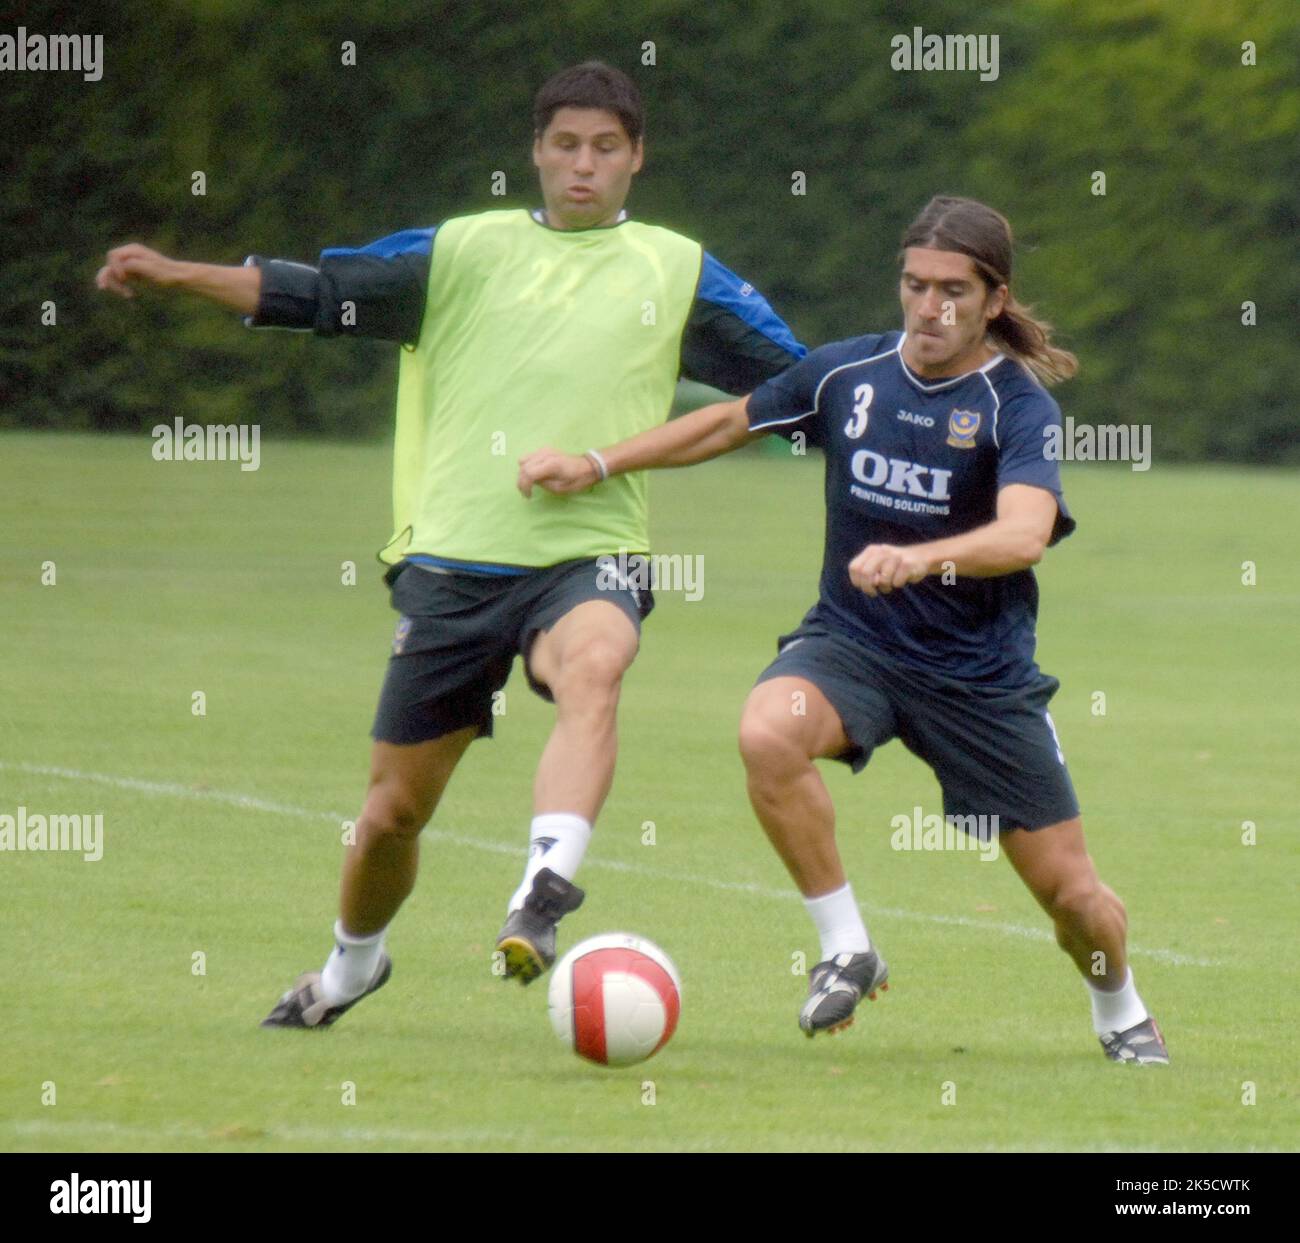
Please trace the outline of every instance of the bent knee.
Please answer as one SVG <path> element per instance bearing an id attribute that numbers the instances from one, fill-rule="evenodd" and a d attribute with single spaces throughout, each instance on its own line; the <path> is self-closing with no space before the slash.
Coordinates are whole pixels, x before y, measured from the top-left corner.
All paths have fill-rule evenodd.
<path id="1" fill-rule="evenodd" d="M 757 778 L 772 777 L 799 769 L 808 765 L 811 759 L 801 741 L 793 721 L 784 721 L 763 710 L 747 710 L 741 720 L 738 737 L 740 754 L 750 775 Z"/>
<path id="2" fill-rule="evenodd" d="M 1094 875 L 1091 879 L 1072 881 L 1062 885 L 1052 894 L 1049 907 L 1052 917 L 1059 922 L 1079 923 L 1087 921 L 1100 913 L 1114 913 L 1123 918 L 1125 914 L 1123 905 L 1113 891 L 1101 883 Z"/>
<path id="3" fill-rule="evenodd" d="M 372 836 L 410 838 L 417 835 L 427 822 L 432 811 L 418 799 L 398 787 L 388 786 L 375 786 L 370 792 L 366 800 L 362 818 L 366 832 Z"/>
<path id="4" fill-rule="evenodd" d="M 557 699 L 585 694 L 608 694 L 617 692 L 621 679 L 635 655 L 635 649 L 616 641 L 599 639 L 586 644 L 564 660 L 552 678 L 551 689 Z"/>

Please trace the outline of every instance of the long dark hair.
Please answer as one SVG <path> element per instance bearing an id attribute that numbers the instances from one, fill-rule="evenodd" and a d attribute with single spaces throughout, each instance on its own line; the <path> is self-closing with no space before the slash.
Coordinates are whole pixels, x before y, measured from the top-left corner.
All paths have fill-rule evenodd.
<path id="1" fill-rule="evenodd" d="M 1046 385 L 1072 377 L 1078 370 L 1077 356 L 1051 343 L 1052 325 L 1031 315 L 1031 308 L 1020 304 L 1010 290 L 1013 252 L 1012 230 L 1007 219 L 993 208 L 972 199 L 950 196 L 935 196 L 929 202 L 904 233 L 901 248 L 918 247 L 961 253 L 969 256 L 990 291 L 1004 284 L 1009 288 L 1003 311 L 989 323 L 989 335 L 998 346 L 1024 363 Z"/>

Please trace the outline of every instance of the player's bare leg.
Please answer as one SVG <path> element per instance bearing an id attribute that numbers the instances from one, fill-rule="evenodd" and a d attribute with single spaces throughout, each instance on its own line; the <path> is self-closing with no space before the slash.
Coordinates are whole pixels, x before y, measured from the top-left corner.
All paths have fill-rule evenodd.
<path id="1" fill-rule="evenodd" d="M 556 722 L 541 757 L 534 784 L 534 813 L 573 812 L 593 823 L 612 785 L 617 749 L 616 716 L 622 677 L 636 656 L 639 642 L 635 626 L 621 608 L 607 601 L 589 600 L 568 611 L 550 630 L 539 635 L 528 658 L 533 678 L 549 687 L 556 704 Z"/>
<path id="2" fill-rule="evenodd" d="M 844 887 L 846 880 L 835 839 L 835 813 L 831 799 L 813 759 L 840 754 L 850 746 L 837 713 L 813 683 L 797 677 L 778 677 L 762 682 L 751 691 L 742 714 L 739 741 L 751 804 L 766 834 L 804 897 L 814 898 Z"/>
<path id="3" fill-rule="evenodd" d="M 391 972 L 391 963 L 383 949 L 384 931 L 413 888 L 418 867 L 418 834 L 432 815 L 461 756 L 478 732 L 477 727 L 468 727 L 428 742 L 402 746 L 376 741 L 372 748 L 370 786 L 343 864 L 339 920 L 335 928 L 336 945 L 322 971 L 303 974 L 262 1024 L 268 1027 L 327 1027 L 361 999 L 385 984 Z"/>
<path id="4" fill-rule="evenodd" d="M 617 752 L 616 717 L 622 677 L 636 655 L 639 640 L 635 625 L 616 604 L 590 599 L 574 607 L 535 641 L 528 657 L 532 678 L 550 689 L 556 705 L 556 721 L 543 752 L 535 779 L 530 854 L 522 882 L 508 903 L 508 917 L 497 944 L 504 975 L 529 984 L 551 965 L 555 956 L 555 923 L 581 903 L 584 893 L 573 882 L 590 839 L 593 824 L 611 788 Z"/>
<path id="5" fill-rule="evenodd" d="M 355 841 L 348 847 L 343 866 L 340 899 L 340 918 L 345 931 L 362 938 L 381 931 L 389 924 L 415 885 L 419 853 L 418 834 L 431 818 L 459 760 L 478 732 L 477 727 L 468 727 L 428 742 L 402 746 L 378 741 L 373 744 L 369 789 L 355 829 Z"/>
<path id="6" fill-rule="evenodd" d="M 840 755 L 851 746 L 838 714 L 815 684 L 798 677 L 774 677 L 758 684 L 749 695 L 742 716 L 739 739 L 751 804 L 767 835 L 800 890 L 821 938 L 821 959 L 810 973 L 810 995 L 800 1015 L 800 1026 L 810 1037 L 818 1031 L 836 1032 L 852 1023 L 854 1010 L 864 994 L 874 1000 L 877 989 L 887 988 L 888 969 L 872 946 L 851 888 L 846 880 L 835 839 L 834 806 L 813 760 Z"/>
<path id="7" fill-rule="evenodd" d="M 1077 818 L 1033 831 L 1017 830 L 1004 833 L 999 841 L 1003 852 L 1054 924 L 1058 944 L 1069 955 L 1082 975 L 1095 985 L 1104 989 L 1120 988 L 1127 972 L 1126 948 L 1127 915 L 1123 904 L 1114 892 L 1101 883 L 1084 841 L 1081 820 Z"/>
<path id="8" fill-rule="evenodd" d="M 1058 944 L 1070 956 L 1089 988 L 1095 1030 L 1111 1060 L 1164 1063 L 1168 1061 L 1162 1037 L 1136 991 L 1126 955 L 1127 915 L 1123 902 L 1102 882 L 1087 851 L 1080 817 L 1032 831 L 1020 829 L 1004 832 L 999 843 L 1010 862 L 1054 924 Z"/>

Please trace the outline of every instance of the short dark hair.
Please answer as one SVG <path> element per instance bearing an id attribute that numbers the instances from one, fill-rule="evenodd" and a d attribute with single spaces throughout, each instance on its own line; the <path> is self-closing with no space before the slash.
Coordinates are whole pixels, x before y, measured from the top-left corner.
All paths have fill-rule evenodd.
<path id="1" fill-rule="evenodd" d="M 557 110 L 566 107 L 607 110 L 618 117 L 629 139 L 634 145 L 642 136 L 644 128 L 644 106 L 639 92 L 630 78 L 619 70 L 601 61 L 587 61 L 560 71 L 545 82 L 536 95 L 534 103 L 534 132 L 539 136 L 545 131 Z"/>

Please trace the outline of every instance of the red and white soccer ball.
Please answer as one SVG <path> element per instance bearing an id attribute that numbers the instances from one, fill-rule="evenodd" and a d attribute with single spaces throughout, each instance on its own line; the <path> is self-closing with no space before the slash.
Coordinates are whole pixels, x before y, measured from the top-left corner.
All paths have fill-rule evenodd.
<path id="1" fill-rule="evenodd" d="M 645 1060 L 661 1049 L 675 1031 L 680 1011 L 681 982 L 673 963 L 660 948 L 644 938 L 615 932 L 592 937 L 573 947 L 553 969 L 548 996 L 551 1022 L 558 1036 L 582 1058 L 607 1066 L 624 1066 Z"/>

